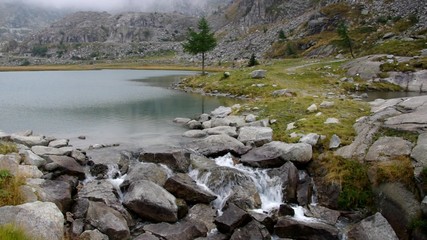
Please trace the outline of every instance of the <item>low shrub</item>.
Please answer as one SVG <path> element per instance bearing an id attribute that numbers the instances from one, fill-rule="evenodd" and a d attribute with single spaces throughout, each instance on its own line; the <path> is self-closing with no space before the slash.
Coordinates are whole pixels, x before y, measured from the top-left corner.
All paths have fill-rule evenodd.
<path id="1" fill-rule="evenodd" d="M 17 205 L 22 204 L 24 200 L 22 194 L 20 190 L 20 186 L 24 184 L 24 179 L 20 177 L 16 177 L 11 174 L 8 170 L 1 169 L 0 172 L 0 207 L 10 205 Z"/>

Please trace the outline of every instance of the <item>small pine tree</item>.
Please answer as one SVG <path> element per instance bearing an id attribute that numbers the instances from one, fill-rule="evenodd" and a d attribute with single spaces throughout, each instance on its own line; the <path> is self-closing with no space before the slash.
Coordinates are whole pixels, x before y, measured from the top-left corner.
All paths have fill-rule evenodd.
<path id="1" fill-rule="evenodd" d="M 353 53 L 353 46 L 352 41 L 349 35 L 348 34 L 348 29 L 344 22 L 342 22 L 338 25 L 337 32 L 340 37 L 341 37 L 341 41 L 344 46 L 345 47 L 349 48 L 352 58 L 356 58 L 355 57 Z"/>
<path id="2" fill-rule="evenodd" d="M 254 66 L 259 65 L 259 63 L 256 58 L 255 54 L 252 54 L 248 63 L 248 67 L 250 67 Z"/>
<path id="3" fill-rule="evenodd" d="M 284 30 L 280 30 L 279 32 L 279 36 L 278 36 L 280 41 L 285 41 L 286 40 L 286 36 Z"/>

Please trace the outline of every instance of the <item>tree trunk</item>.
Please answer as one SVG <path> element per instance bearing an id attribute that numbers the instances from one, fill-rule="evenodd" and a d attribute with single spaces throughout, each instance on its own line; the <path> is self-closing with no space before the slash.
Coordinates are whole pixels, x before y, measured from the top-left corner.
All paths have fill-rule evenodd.
<path id="1" fill-rule="evenodd" d="M 202 52 L 202 75 L 205 75 L 205 69 L 204 71 L 205 67 L 205 54 L 206 53 Z"/>

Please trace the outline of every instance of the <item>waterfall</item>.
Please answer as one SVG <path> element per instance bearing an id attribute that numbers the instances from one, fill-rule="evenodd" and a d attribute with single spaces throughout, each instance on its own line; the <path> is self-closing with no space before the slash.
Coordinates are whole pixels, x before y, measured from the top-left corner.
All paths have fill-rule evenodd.
<path id="1" fill-rule="evenodd" d="M 117 164 L 113 164 L 115 165 L 108 165 L 107 180 L 108 181 L 112 184 L 116 191 L 118 195 L 119 201 L 122 202 L 124 197 L 123 193 L 120 188 L 120 186 L 123 182 L 127 175 L 128 174 L 122 175 Z"/>

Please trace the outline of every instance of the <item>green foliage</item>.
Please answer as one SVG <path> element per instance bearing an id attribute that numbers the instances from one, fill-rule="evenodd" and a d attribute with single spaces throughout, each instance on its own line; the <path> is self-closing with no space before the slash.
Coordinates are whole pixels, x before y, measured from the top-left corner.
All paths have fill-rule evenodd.
<path id="1" fill-rule="evenodd" d="M 255 54 L 252 54 L 248 63 L 248 67 L 250 67 L 254 66 L 259 65 L 259 63 L 256 58 Z"/>
<path id="2" fill-rule="evenodd" d="M 31 65 L 30 61 L 27 59 L 26 59 L 19 65 L 22 66 L 27 66 Z"/>
<path id="3" fill-rule="evenodd" d="M 4 154 L 3 155 L 11 153 L 18 152 L 17 146 L 15 144 L 8 142 L 0 142 L 0 154 Z"/>
<path id="4" fill-rule="evenodd" d="M 191 29 L 189 29 L 188 35 L 185 42 L 182 45 L 185 51 L 191 54 L 197 54 L 202 53 L 202 72 L 204 75 L 204 67 L 205 53 L 212 50 L 216 47 L 217 43 L 213 33 L 211 31 L 207 21 L 203 16 L 198 24 L 198 32 Z"/>
<path id="5" fill-rule="evenodd" d="M 32 48 L 32 55 L 35 56 L 44 57 L 46 56 L 48 51 L 48 47 L 43 45 L 37 45 Z"/>
<path id="6" fill-rule="evenodd" d="M 412 66 L 406 63 L 391 63 L 387 62 L 380 65 L 380 70 L 384 72 L 396 71 L 401 72 L 414 72 L 415 70 L 416 69 Z"/>
<path id="7" fill-rule="evenodd" d="M 384 24 L 385 24 L 389 21 L 387 20 L 390 20 L 390 17 L 384 16 L 380 16 L 376 19 L 377 23 Z"/>
<path id="8" fill-rule="evenodd" d="M 0 169 L 0 207 L 10 205 L 18 205 L 23 203 L 23 197 L 19 188 L 24 182 L 22 178 L 16 177 L 11 174 L 8 170 Z"/>
<path id="9" fill-rule="evenodd" d="M 342 22 L 338 25 L 337 32 L 339 36 L 340 36 L 342 45 L 350 50 L 351 56 L 354 58 L 352 43 L 352 41 L 348 33 L 348 29 L 345 23 L 343 22 Z"/>
<path id="10" fill-rule="evenodd" d="M 15 226 L 10 224 L 5 224 L 7 225 L 1 225 L 0 228 L 0 239 L 3 240 L 30 240 L 35 238 L 28 237 L 26 233 L 21 229 Z"/>
<path id="11" fill-rule="evenodd" d="M 386 162 L 382 162 L 377 164 L 372 167 L 372 172 L 373 172 L 372 176 L 373 180 L 376 185 L 387 182 L 399 182 L 405 184 L 410 190 L 414 185 L 414 173 L 412 163 L 409 157 L 405 156 L 401 156 L 393 158 L 395 159 Z"/>
<path id="12" fill-rule="evenodd" d="M 278 37 L 280 41 L 285 41 L 286 40 L 286 36 L 284 30 L 281 29 L 278 34 Z"/>
<path id="13" fill-rule="evenodd" d="M 380 128 L 377 132 L 373 137 L 373 141 L 375 141 L 379 139 L 381 137 L 387 136 L 396 137 L 400 137 L 415 144 L 417 142 L 418 134 L 414 132 L 398 130 L 389 128 L 382 127 L 384 128 Z"/>
<path id="14" fill-rule="evenodd" d="M 420 51 L 426 47 L 425 42 L 425 40 L 421 39 L 420 40 L 408 41 L 396 40 L 392 40 L 386 41 L 380 44 L 375 45 L 371 48 L 364 50 L 364 54 L 390 54 L 398 56 L 414 56 L 419 55 Z"/>

